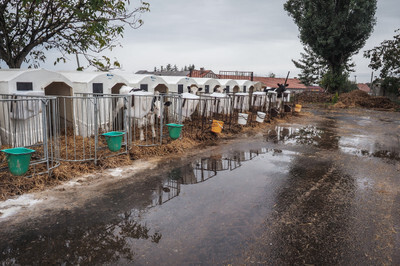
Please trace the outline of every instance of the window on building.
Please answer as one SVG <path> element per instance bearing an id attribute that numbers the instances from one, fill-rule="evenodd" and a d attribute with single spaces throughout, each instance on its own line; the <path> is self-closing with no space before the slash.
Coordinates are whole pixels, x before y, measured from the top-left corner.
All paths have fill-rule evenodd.
<path id="1" fill-rule="evenodd" d="M 230 88 L 231 87 L 227 86 L 226 86 L 225 90 L 226 88 L 226 93 L 229 93 L 230 92 Z"/>
<path id="2" fill-rule="evenodd" d="M 93 88 L 93 93 L 98 94 L 103 94 L 103 83 L 94 83 L 92 84 Z"/>
<path id="3" fill-rule="evenodd" d="M 148 91 L 148 84 L 140 84 L 140 90 L 147 91 Z"/>
<path id="4" fill-rule="evenodd" d="M 182 84 L 178 84 L 178 94 L 182 94 L 183 92 L 183 85 Z"/>
<path id="5" fill-rule="evenodd" d="M 18 82 L 16 83 L 17 87 L 17 91 L 32 91 L 33 89 L 33 83 L 31 82 Z"/>
<path id="6" fill-rule="evenodd" d="M 205 85 L 205 93 L 209 93 L 209 85 Z"/>
<path id="7" fill-rule="evenodd" d="M 243 86 L 243 92 L 246 92 L 247 89 L 246 86 Z"/>

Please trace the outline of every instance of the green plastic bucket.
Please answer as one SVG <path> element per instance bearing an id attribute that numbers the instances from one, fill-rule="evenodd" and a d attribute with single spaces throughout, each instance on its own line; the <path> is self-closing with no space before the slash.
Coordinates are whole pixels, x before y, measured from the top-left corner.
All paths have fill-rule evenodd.
<path id="1" fill-rule="evenodd" d="M 13 175 L 20 176 L 24 175 L 28 170 L 32 153 L 36 151 L 34 150 L 22 147 L 16 147 L 18 148 L 13 148 L 9 149 L 1 150 L 2 152 L 6 153 L 7 157 L 8 167 L 10 171 Z"/>
<path id="2" fill-rule="evenodd" d="M 168 129 L 170 138 L 176 140 L 174 139 L 178 139 L 180 136 L 183 125 L 179 124 L 175 124 L 171 123 L 172 124 L 167 124 Z"/>
<path id="3" fill-rule="evenodd" d="M 122 139 L 125 132 L 121 132 L 113 131 L 112 132 L 108 132 L 101 135 L 105 136 L 109 150 L 115 152 L 120 150 L 121 149 Z"/>

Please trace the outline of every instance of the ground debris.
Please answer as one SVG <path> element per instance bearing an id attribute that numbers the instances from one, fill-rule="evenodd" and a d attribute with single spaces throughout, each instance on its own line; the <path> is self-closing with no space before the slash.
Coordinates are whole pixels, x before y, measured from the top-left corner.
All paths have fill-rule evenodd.
<path id="1" fill-rule="evenodd" d="M 355 90 L 348 93 L 344 93 L 339 96 L 339 102 L 334 106 L 340 108 L 355 107 L 359 107 L 375 109 L 379 109 L 388 110 L 392 109 L 395 110 L 400 108 L 400 106 L 389 99 L 390 98 L 379 96 L 371 96 L 367 93 L 363 91 L 359 90 Z"/>

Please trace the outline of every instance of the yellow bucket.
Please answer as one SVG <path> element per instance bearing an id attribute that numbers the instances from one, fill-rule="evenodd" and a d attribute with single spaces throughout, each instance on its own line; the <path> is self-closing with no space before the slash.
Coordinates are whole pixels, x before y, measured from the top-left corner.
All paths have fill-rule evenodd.
<path id="1" fill-rule="evenodd" d="M 301 111 L 302 105 L 296 104 L 295 107 L 295 112 L 299 113 Z"/>
<path id="2" fill-rule="evenodd" d="M 211 131 L 218 134 L 222 132 L 223 127 L 224 123 L 223 121 L 215 120 L 212 121 L 212 126 Z"/>

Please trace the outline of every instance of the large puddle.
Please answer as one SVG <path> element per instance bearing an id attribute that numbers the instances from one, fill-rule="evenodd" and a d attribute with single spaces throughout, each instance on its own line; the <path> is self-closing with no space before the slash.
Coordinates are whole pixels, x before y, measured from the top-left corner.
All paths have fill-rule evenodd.
<path id="1" fill-rule="evenodd" d="M 288 249 L 285 235 L 289 234 L 300 241 L 315 241 L 312 237 L 305 238 L 301 230 L 312 221 L 318 221 L 323 225 L 327 220 L 336 232 L 345 233 L 351 228 L 347 221 L 350 211 L 345 204 L 333 209 L 338 213 L 333 220 L 331 216 L 315 215 L 318 211 L 329 213 L 335 202 L 330 202 L 326 196 L 333 189 L 346 188 L 345 194 L 353 196 L 360 182 L 354 177 L 339 168 L 329 159 L 315 158 L 313 151 L 382 158 L 399 161 L 399 146 L 395 141 L 390 145 L 364 133 L 363 129 L 351 129 L 352 134 L 341 132 L 341 118 L 329 118 L 314 124 L 282 126 L 265 133 L 264 139 L 239 145 L 234 145 L 207 157 L 202 157 L 137 184 L 124 186 L 110 191 L 101 197 L 93 199 L 84 206 L 46 215 L 37 221 L 29 221 L 26 226 L 10 231 L 4 230 L 0 237 L 1 263 L 6 264 L 124 264 L 177 265 L 200 264 L 227 264 L 238 261 L 245 261 L 244 253 L 265 229 L 265 220 L 285 220 L 284 225 L 277 223 L 271 238 L 277 241 L 269 243 L 262 249 L 278 259 L 270 262 L 298 263 L 297 257 L 280 260 L 282 250 Z M 318 241 L 307 244 L 315 249 L 311 255 L 334 252 L 331 246 L 319 246 Z M 330 241 L 332 236 L 321 229 L 313 237 L 317 238 L 322 236 Z M 363 119 L 357 126 L 366 127 L 369 119 Z M 325 262 L 317 259 L 309 262 Z M 304 202 L 300 209 L 298 202 Z"/>
<path id="2" fill-rule="evenodd" d="M 2 262 L 8 264 L 85 264 L 90 263 L 101 264 L 105 263 L 174 264 L 191 264 L 229 261 L 240 255 L 246 240 L 255 234 L 264 217 L 269 213 L 272 202 L 273 195 L 264 192 L 272 185 L 277 186 L 283 181 L 287 173 L 287 166 L 296 152 L 265 148 L 229 151 L 222 154 L 215 154 L 207 158 L 201 158 L 166 173 L 161 177 L 161 181 L 143 185 L 140 192 L 135 188 L 129 187 L 112 192 L 103 199 L 95 200 L 82 209 L 61 212 L 55 217 L 44 217 L 43 221 L 37 221 L 34 227 L 29 226 L 15 235 L 1 237 L 2 243 Z M 129 201 L 131 193 L 141 193 L 140 208 L 137 203 Z M 109 208 L 114 208 L 111 216 Z"/>

